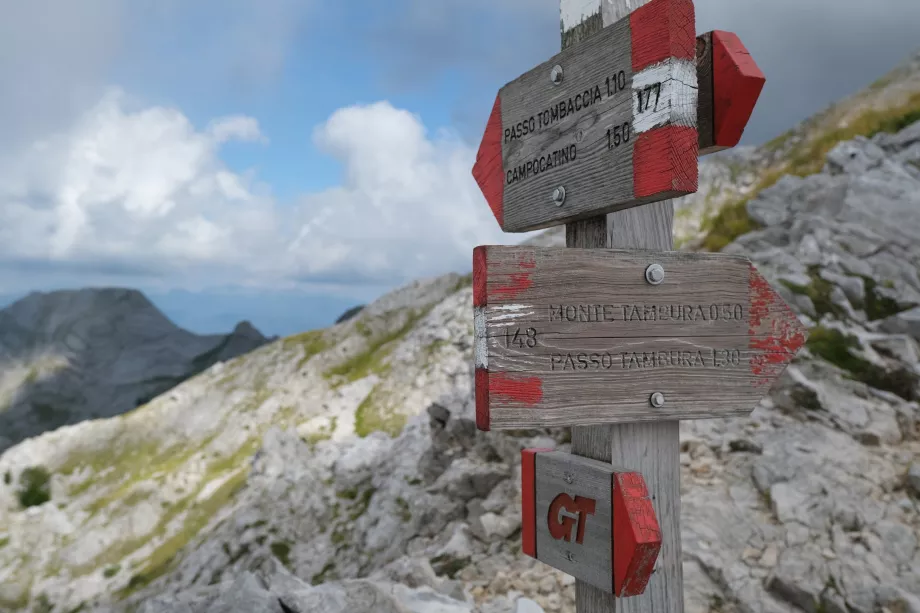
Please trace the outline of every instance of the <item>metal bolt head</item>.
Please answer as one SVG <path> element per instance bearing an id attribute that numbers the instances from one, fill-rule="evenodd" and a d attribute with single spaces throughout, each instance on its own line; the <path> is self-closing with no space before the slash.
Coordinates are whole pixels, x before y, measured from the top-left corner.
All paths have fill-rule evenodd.
<path id="1" fill-rule="evenodd" d="M 645 277 L 648 283 L 653 285 L 657 285 L 663 282 L 665 274 L 663 267 L 659 264 L 653 264 L 648 266 L 645 272 Z"/>
<path id="2" fill-rule="evenodd" d="M 665 405 L 665 398 L 662 392 L 656 392 L 651 395 L 650 400 L 651 405 L 656 408 L 659 408 Z"/>
<path id="3" fill-rule="evenodd" d="M 558 85 L 562 82 L 563 78 L 563 68 L 559 65 L 555 65 L 551 70 L 551 74 L 550 76 L 552 83 Z"/>
<path id="4" fill-rule="evenodd" d="M 562 206 L 565 200 L 566 196 L 565 187 L 560 186 L 555 188 L 552 195 L 552 199 L 554 203 L 558 206 Z"/>

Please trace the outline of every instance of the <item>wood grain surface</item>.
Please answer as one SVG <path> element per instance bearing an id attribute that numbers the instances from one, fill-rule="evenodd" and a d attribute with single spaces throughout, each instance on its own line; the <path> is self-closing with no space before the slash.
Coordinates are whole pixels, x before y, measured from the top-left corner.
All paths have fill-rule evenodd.
<path id="1" fill-rule="evenodd" d="M 805 331 L 795 315 L 744 256 L 671 252 L 481 246 L 473 283 L 477 289 L 475 339 L 477 368 L 488 373 L 488 396 L 477 399 L 488 404 L 479 411 L 488 417 L 490 429 L 520 428 L 707 418 L 748 414 L 805 342 Z M 664 279 L 658 286 L 646 282 L 645 271 L 651 264 L 663 267 Z M 663 394 L 662 406 L 654 406 L 650 398 L 657 393 Z"/>
<path id="2" fill-rule="evenodd" d="M 644 479 L 639 473 L 604 462 L 569 454 L 541 449 L 524 449 L 522 453 L 522 499 L 526 500 L 522 522 L 525 531 L 536 535 L 524 539 L 524 552 L 607 593 L 628 596 L 642 594 L 648 583 L 661 545 L 661 534 Z"/>
<path id="3" fill-rule="evenodd" d="M 575 44 L 500 89 L 472 172 L 502 228 L 507 232 L 529 231 L 697 191 L 698 167 L 696 56 L 693 6 L 691 0 L 653 0 L 648 5 Z M 562 79 L 556 84 L 551 78 L 554 67 L 561 67 Z M 565 200 L 553 199 L 558 187 L 565 190 Z"/>

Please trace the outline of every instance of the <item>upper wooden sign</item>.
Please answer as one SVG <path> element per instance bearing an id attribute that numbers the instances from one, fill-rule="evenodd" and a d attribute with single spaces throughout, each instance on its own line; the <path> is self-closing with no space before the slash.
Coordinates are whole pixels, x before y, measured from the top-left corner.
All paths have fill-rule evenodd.
<path id="1" fill-rule="evenodd" d="M 474 249 L 475 373 L 477 426 L 481 429 L 524 428 L 735 416 L 750 412 L 806 341 L 806 331 L 788 306 L 746 258 L 724 254 L 489 246 Z"/>
<path id="2" fill-rule="evenodd" d="M 697 87 L 695 20 L 692 0 L 652 0 L 623 19 L 573 46 L 503 87 L 497 97 L 472 171 L 503 231 L 524 232 L 697 191 L 698 176 Z"/>
<path id="3" fill-rule="evenodd" d="M 618 597 L 635 596 L 644 593 L 661 547 L 661 534 L 655 511 L 642 475 L 633 471 L 615 468 L 608 463 L 545 449 L 524 449 L 522 453 L 522 548 L 524 553 Z"/>

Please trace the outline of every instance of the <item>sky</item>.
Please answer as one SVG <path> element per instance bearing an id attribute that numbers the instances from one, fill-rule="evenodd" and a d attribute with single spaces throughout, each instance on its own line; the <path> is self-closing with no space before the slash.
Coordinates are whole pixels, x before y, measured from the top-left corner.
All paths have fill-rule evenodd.
<path id="1" fill-rule="evenodd" d="M 559 0 L 31 0 L 0 1 L 0 305 L 32 291 L 104 286 L 140 288 L 176 322 L 201 334 L 226 331 L 245 318 L 267 334 L 287 334 L 329 324 L 350 305 L 366 302 L 414 278 L 469 271 L 474 245 L 516 243 L 527 235 L 501 233 L 470 173 L 497 89 L 559 51 Z M 719 29 L 737 32 L 768 79 L 741 144 L 761 144 L 841 97 L 868 85 L 919 48 L 920 1 L 884 0 L 868 3 L 849 0 L 696 0 L 697 32 Z"/>

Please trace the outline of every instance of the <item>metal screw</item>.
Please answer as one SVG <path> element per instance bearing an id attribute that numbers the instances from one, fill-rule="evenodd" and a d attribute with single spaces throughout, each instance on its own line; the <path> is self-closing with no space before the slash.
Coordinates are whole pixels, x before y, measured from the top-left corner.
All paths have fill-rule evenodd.
<path id="1" fill-rule="evenodd" d="M 645 277 L 648 283 L 653 285 L 657 285 L 663 282 L 665 274 L 662 266 L 656 263 L 648 266 L 645 272 Z"/>
<path id="2" fill-rule="evenodd" d="M 652 572 L 653 574 L 658 572 L 660 570 L 661 560 L 661 556 L 659 555 L 658 559 L 657 557 Z"/>
<path id="3" fill-rule="evenodd" d="M 650 400 L 651 405 L 656 408 L 659 408 L 665 405 L 665 398 L 662 392 L 656 392 L 651 395 Z"/>
<path id="4" fill-rule="evenodd" d="M 552 68 L 550 77 L 552 82 L 556 85 L 558 85 L 562 82 L 563 78 L 563 70 L 560 65 L 556 65 Z"/>
<path id="5" fill-rule="evenodd" d="M 552 198 L 554 203 L 558 206 L 562 206 L 565 200 L 566 196 L 565 187 L 559 186 L 553 191 Z"/>

